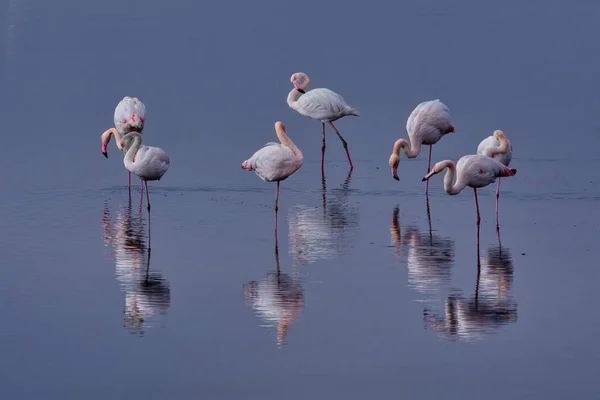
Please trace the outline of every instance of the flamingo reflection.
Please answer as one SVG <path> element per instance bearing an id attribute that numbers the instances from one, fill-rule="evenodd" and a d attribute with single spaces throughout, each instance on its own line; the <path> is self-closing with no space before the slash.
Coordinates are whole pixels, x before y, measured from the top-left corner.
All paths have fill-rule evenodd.
<path id="1" fill-rule="evenodd" d="M 260 282 L 252 281 L 243 285 L 244 294 L 246 300 L 252 307 L 259 318 L 265 323 L 260 326 L 271 327 L 276 326 L 278 346 L 285 345 L 289 327 L 298 318 L 300 313 L 304 306 L 304 293 L 301 281 L 298 277 L 281 272 L 279 261 L 278 247 L 276 246 L 275 252 L 276 270 L 267 272 L 265 276 Z"/>
<path id="2" fill-rule="evenodd" d="M 403 250 L 406 250 L 406 260 L 408 272 L 408 286 L 426 296 L 434 296 L 438 294 L 442 287 L 448 285 L 451 279 L 451 270 L 454 260 L 455 243 L 452 239 L 441 237 L 433 232 L 431 225 L 431 218 L 428 195 L 426 193 L 426 203 L 429 228 L 427 233 L 422 233 L 417 226 L 409 226 L 401 230 L 399 219 L 400 211 L 398 205 L 394 209 L 390 229 L 391 240 L 394 247 L 396 256 L 399 261 L 403 261 Z"/>
<path id="3" fill-rule="evenodd" d="M 359 216 L 359 208 L 349 203 L 350 186 L 352 175 L 352 170 L 350 170 L 341 188 L 331 189 L 328 196 L 325 177 L 322 177 L 321 206 L 298 205 L 290 209 L 288 216 L 290 255 L 297 266 L 315 262 L 320 260 L 333 259 L 343 255 L 353 244 L 354 239 L 357 235 Z"/>
<path id="4" fill-rule="evenodd" d="M 150 322 L 153 316 L 158 314 L 165 315 L 170 305 L 170 288 L 168 283 L 159 272 L 150 271 L 151 249 L 148 230 L 148 246 L 145 241 L 146 235 L 144 224 L 144 215 L 141 201 L 137 214 L 134 215 L 130 199 L 127 206 L 118 211 L 113 224 L 111 224 L 110 208 L 105 204 L 102 221 L 105 243 L 114 250 L 116 277 L 125 293 L 125 303 L 123 312 L 124 328 L 132 334 L 143 335 L 146 329 L 152 326 Z"/>
<path id="5" fill-rule="evenodd" d="M 464 297 L 459 293 L 449 295 L 446 301 L 444 317 L 439 317 L 425 310 L 424 315 L 425 324 L 442 337 L 472 341 L 480 339 L 486 334 L 496 333 L 503 326 L 517 322 L 517 304 L 510 293 L 513 280 L 513 263 L 510 250 L 498 244 L 488 248 L 486 254 L 481 257 L 478 247 L 477 252 L 478 259 L 475 292 L 471 297 Z"/>

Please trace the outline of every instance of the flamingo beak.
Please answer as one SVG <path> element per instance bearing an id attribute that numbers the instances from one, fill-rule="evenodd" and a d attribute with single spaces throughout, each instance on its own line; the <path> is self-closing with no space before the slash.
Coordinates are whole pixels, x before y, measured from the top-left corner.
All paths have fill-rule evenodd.
<path id="1" fill-rule="evenodd" d="M 435 170 L 433 170 L 431 171 L 423 177 L 422 181 L 426 181 L 432 176 L 436 174 Z"/>
<path id="2" fill-rule="evenodd" d="M 392 167 L 391 170 L 392 176 L 395 180 L 399 181 L 399 179 L 397 171 L 397 167 Z"/>
<path id="3" fill-rule="evenodd" d="M 106 157 L 104 158 L 108 158 L 107 151 L 107 144 L 103 143 L 102 142 L 102 149 L 101 147 L 102 154 Z"/>
<path id="4" fill-rule="evenodd" d="M 293 83 L 294 86 L 297 91 L 303 94 L 305 94 L 305 92 L 300 86 L 300 85 L 296 79 Z"/>

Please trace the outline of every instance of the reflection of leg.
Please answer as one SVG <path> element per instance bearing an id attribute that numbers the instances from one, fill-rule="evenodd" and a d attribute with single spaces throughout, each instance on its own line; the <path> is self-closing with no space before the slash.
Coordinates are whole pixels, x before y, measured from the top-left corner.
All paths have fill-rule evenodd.
<path id="1" fill-rule="evenodd" d="M 329 122 L 332 127 L 342 142 L 347 155 L 348 161 L 350 165 L 350 168 L 353 169 L 353 163 L 352 163 L 348 148 L 347 142 L 345 140 L 336 128 L 331 121 Z"/>
<path id="2" fill-rule="evenodd" d="M 128 189 L 130 189 L 130 182 L 131 176 L 131 172 L 128 171 Z"/>
<path id="3" fill-rule="evenodd" d="M 432 146 L 431 144 L 429 147 L 428 165 L 428 167 L 426 173 L 427 175 L 430 171 L 431 167 Z M 428 193 L 428 189 L 429 181 L 428 179 L 426 182 L 426 193 Z"/>
<path id="4" fill-rule="evenodd" d="M 500 182 L 501 178 L 498 178 L 496 194 L 496 223 L 497 232 L 499 229 L 499 194 Z"/>
<path id="5" fill-rule="evenodd" d="M 142 193 L 144 189 L 144 184 L 143 180 L 140 179 L 140 189 Z"/>
<path id="6" fill-rule="evenodd" d="M 326 146 L 325 128 L 325 124 L 323 121 L 322 126 L 322 149 L 321 147 L 322 153 L 321 166 L 322 176 L 324 176 L 324 158 Z"/>

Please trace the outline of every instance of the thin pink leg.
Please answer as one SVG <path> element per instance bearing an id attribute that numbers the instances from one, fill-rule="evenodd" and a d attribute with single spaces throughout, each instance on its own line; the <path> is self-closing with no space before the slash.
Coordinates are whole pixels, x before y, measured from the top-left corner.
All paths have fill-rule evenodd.
<path id="1" fill-rule="evenodd" d="M 428 167 L 426 173 L 426 174 L 430 172 L 431 166 L 432 147 L 432 145 L 430 145 L 429 152 L 428 163 Z M 427 180 L 426 183 L 426 194 L 428 194 L 428 188 L 429 180 Z"/>
<path id="2" fill-rule="evenodd" d="M 276 196 L 274 209 L 275 211 L 275 235 L 277 241 L 277 229 L 278 205 L 279 189 L 280 183 L 281 182 L 277 181 L 276 188 Z"/>
<path id="3" fill-rule="evenodd" d="M 131 176 L 131 172 L 128 172 L 128 189 L 130 189 L 130 182 Z"/>
<path id="4" fill-rule="evenodd" d="M 141 191 L 142 193 L 144 190 L 144 184 L 143 180 L 140 179 Z"/>
<path id="5" fill-rule="evenodd" d="M 476 206 L 477 216 L 476 220 L 477 228 L 477 244 L 479 247 L 479 236 L 480 220 L 480 216 L 478 202 L 477 192 L 475 188 L 474 189 L 474 194 Z"/>
<path id="6" fill-rule="evenodd" d="M 350 168 L 353 169 L 353 163 L 352 163 L 348 148 L 348 144 L 336 128 L 331 121 L 329 123 L 332 127 L 342 142 L 347 155 L 348 161 L 350 165 Z"/>
<path id="7" fill-rule="evenodd" d="M 149 213 L 151 207 L 150 204 L 149 193 L 148 188 L 147 181 L 145 181 L 146 192 L 147 196 L 148 207 L 147 208 Z"/>
<path id="8" fill-rule="evenodd" d="M 322 174 L 322 178 L 324 175 L 324 158 L 326 146 L 325 127 L 325 123 L 322 123 L 322 146 L 321 150 L 322 150 L 321 168 Z"/>
<path id="9" fill-rule="evenodd" d="M 499 196 L 500 182 L 501 178 L 498 178 L 496 194 L 496 219 L 497 225 L 496 224 L 497 231 L 499 228 Z"/>

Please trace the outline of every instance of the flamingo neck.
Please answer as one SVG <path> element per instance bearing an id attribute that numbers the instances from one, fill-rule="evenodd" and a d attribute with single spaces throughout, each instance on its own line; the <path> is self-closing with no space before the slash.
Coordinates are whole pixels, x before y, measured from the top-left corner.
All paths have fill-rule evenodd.
<path id="1" fill-rule="evenodd" d="M 102 144 L 103 143 L 107 144 L 111 141 L 111 136 L 113 135 L 115 136 L 116 144 L 117 148 L 122 150 L 121 141 L 121 134 L 115 128 L 111 128 L 107 130 L 101 135 Z"/>
<path id="2" fill-rule="evenodd" d="M 401 149 L 403 149 L 405 154 L 408 158 L 415 158 L 419 155 L 421 148 L 421 143 L 413 138 L 412 137 L 410 143 L 404 139 L 400 139 L 395 142 L 393 150 L 393 154 L 399 155 Z"/>
<path id="3" fill-rule="evenodd" d="M 504 134 L 501 134 L 496 136 L 496 141 L 497 139 L 500 144 L 500 145 L 493 148 L 489 157 L 493 157 L 496 155 L 498 155 L 506 153 L 509 149 L 509 144 L 508 140 Z"/>
<path id="4" fill-rule="evenodd" d="M 279 126 L 277 126 L 276 129 L 276 134 L 282 145 L 289 148 L 293 153 L 295 157 L 299 160 L 303 160 L 303 155 L 302 153 L 293 142 L 286 134 L 285 130 Z"/>
<path id="5" fill-rule="evenodd" d="M 293 88 L 288 95 L 287 100 L 289 107 L 294 108 L 297 101 L 297 98 L 300 93 L 296 88 Z"/>
<path id="6" fill-rule="evenodd" d="M 466 181 L 460 174 L 458 177 L 455 184 L 452 183 L 456 174 L 456 169 L 455 165 L 452 161 L 446 160 L 441 163 L 443 167 L 440 169 L 449 168 L 444 178 L 444 189 L 448 194 L 452 195 L 456 195 L 460 193 L 466 186 Z"/>
<path id="7" fill-rule="evenodd" d="M 131 132 L 133 133 L 129 133 L 129 135 L 134 135 L 133 138 L 133 144 L 130 146 L 125 155 L 125 162 L 130 163 L 134 163 L 134 159 L 136 154 L 141 146 L 141 136 L 137 133 Z"/>

